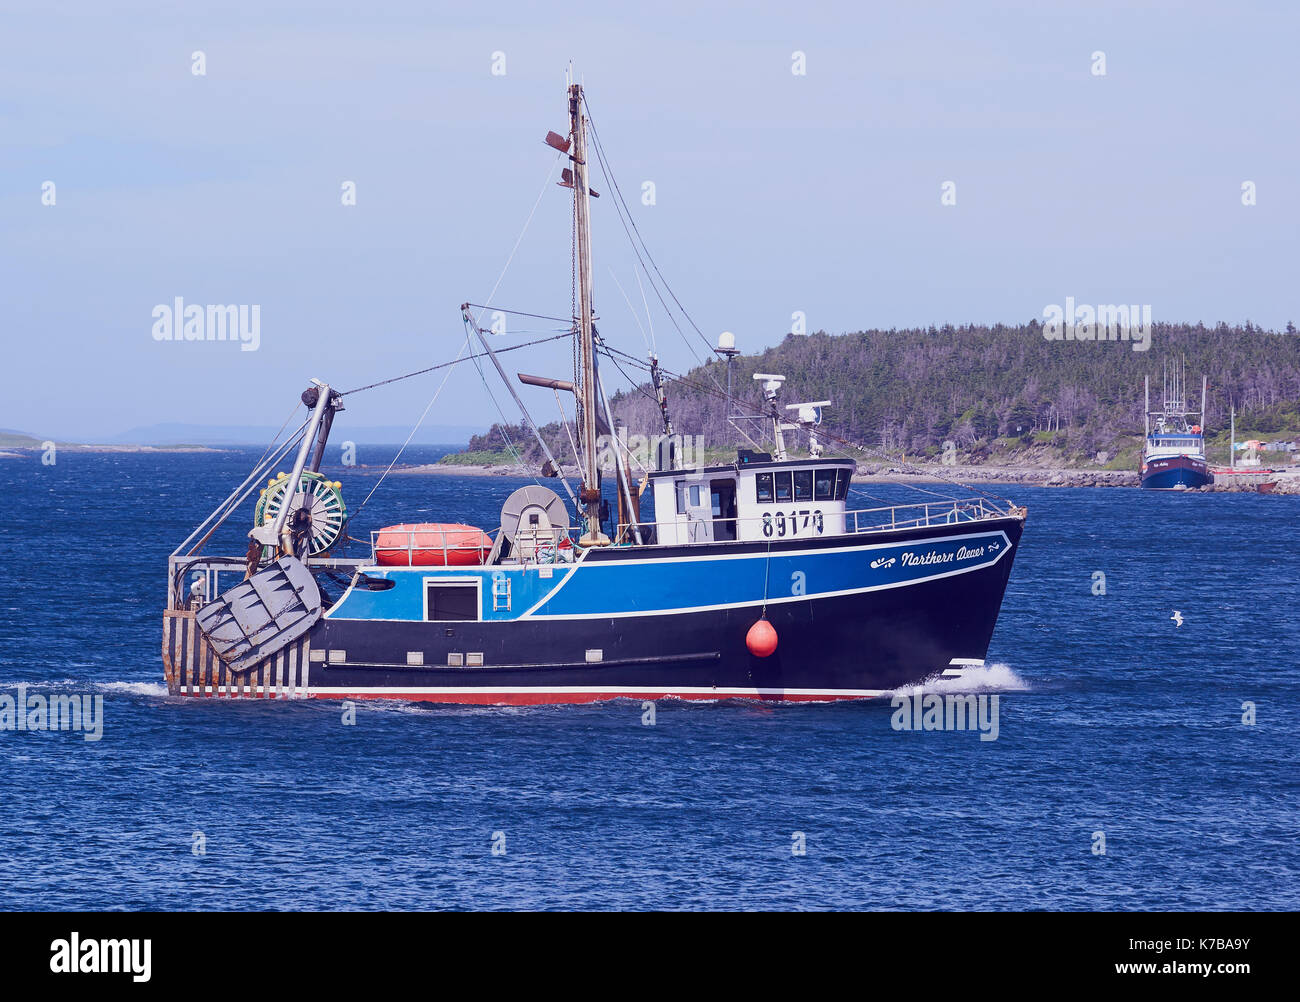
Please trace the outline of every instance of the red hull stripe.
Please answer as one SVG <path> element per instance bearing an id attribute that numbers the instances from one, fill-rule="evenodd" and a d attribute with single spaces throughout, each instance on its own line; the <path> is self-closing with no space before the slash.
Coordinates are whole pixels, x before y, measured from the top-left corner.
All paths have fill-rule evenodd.
<path id="1" fill-rule="evenodd" d="M 459 704 L 508 705 L 582 704 L 614 699 L 652 700 L 673 699 L 704 701 L 727 699 L 743 699 L 778 702 L 821 702 L 878 698 L 888 693 L 884 690 L 792 690 L 788 689 L 706 688 L 665 689 L 618 687 L 605 689 L 561 688 L 550 690 L 527 687 L 497 689 L 485 688 L 432 688 L 406 690 L 394 688 L 339 688 L 311 689 L 304 694 L 248 691 L 195 686 L 181 688 L 181 695 L 188 697 L 229 699 L 285 699 L 305 698 L 336 700 L 353 699 L 372 699 Z"/>
<path id="2" fill-rule="evenodd" d="M 617 699 L 655 700 L 669 698 L 688 700 L 715 700 L 733 698 L 769 701 L 812 702 L 876 698 L 886 693 L 880 690 L 707 689 L 681 689 L 615 688 L 608 689 L 566 689 L 548 690 L 525 688 L 495 690 L 438 688 L 411 690 L 389 689 L 311 689 L 307 696 L 318 699 L 386 699 L 466 704 L 511 705 L 575 704 Z"/>

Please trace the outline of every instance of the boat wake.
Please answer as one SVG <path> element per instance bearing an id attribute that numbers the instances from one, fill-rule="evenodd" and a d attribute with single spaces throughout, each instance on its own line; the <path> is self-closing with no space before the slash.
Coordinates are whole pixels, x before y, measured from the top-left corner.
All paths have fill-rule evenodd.
<path id="1" fill-rule="evenodd" d="M 162 683 L 114 681 L 110 682 L 92 683 L 89 688 L 107 695 L 124 694 L 160 698 L 168 696 L 167 686 Z"/>
<path id="2" fill-rule="evenodd" d="M 72 678 L 58 679 L 23 679 L 0 681 L 0 691 L 12 690 L 21 686 L 31 693 L 61 693 L 117 695 L 132 695 L 152 697 L 165 697 L 169 694 L 164 683 L 115 681 L 106 682 Z"/>
<path id="3" fill-rule="evenodd" d="M 919 683 L 900 687 L 885 694 L 889 697 L 900 695 L 909 696 L 932 693 L 941 694 L 976 692 L 1010 692 L 1029 691 L 1032 686 L 1005 663 L 994 663 L 985 666 L 966 668 L 960 676 L 947 678 L 937 676 Z"/>

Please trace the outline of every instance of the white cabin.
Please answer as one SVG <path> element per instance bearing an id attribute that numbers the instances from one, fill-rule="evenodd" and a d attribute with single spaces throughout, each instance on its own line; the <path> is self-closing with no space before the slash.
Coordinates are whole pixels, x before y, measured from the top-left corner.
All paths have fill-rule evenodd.
<path id="1" fill-rule="evenodd" d="M 651 472 L 658 544 L 667 544 L 807 538 L 844 534 L 846 502 L 850 480 L 857 466 L 852 459 L 822 458 L 774 461 L 769 454 L 742 451 L 735 465 Z"/>

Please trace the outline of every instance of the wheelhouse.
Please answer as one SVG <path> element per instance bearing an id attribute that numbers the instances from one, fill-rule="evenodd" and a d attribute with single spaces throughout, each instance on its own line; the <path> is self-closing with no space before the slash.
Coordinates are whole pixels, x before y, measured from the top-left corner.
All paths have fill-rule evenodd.
<path id="1" fill-rule="evenodd" d="M 823 458 L 775 461 L 766 453 L 741 453 L 736 464 L 684 470 L 663 470 L 650 473 L 654 494 L 656 538 L 660 544 L 741 541 L 839 535 L 846 531 L 845 512 L 850 481 L 855 469 L 854 460 Z"/>

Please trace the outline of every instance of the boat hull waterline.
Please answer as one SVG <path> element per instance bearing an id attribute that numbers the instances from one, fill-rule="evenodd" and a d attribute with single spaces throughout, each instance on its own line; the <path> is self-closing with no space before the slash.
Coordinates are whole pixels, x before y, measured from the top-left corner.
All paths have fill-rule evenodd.
<path id="1" fill-rule="evenodd" d="M 1214 478 L 1206 461 L 1202 458 L 1195 456 L 1174 456 L 1147 459 L 1141 474 L 1141 487 L 1147 489 L 1194 489 L 1213 484 Z"/>
<path id="2" fill-rule="evenodd" d="M 381 590 L 351 587 L 295 648 L 268 658 L 255 670 L 234 676 L 203 650 L 203 637 L 180 624 L 163 646 L 171 693 L 190 697 L 369 699 L 519 705 L 634 699 L 809 701 L 869 699 L 985 659 L 1023 526 L 1021 518 L 768 544 L 730 543 L 684 548 L 609 548 L 589 552 L 575 565 L 535 565 L 510 571 L 500 568 L 367 568 L 367 580 L 395 583 Z M 478 579 L 482 620 L 425 621 L 422 593 L 430 577 L 436 582 Z M 778 633 L 778 650 L 768 658 L 755 657 L 744 645 L 747 631 L 764 614 Z M 727 581 L 726 603 L 716 602 L 720 580 Z M 494 608 L 508 587 L 511 609 Z"/>

